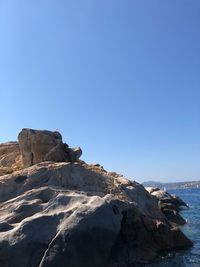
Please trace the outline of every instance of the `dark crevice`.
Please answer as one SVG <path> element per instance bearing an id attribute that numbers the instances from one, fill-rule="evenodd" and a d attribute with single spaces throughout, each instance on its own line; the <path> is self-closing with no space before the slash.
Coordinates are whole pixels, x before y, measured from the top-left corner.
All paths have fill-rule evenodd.
<path id="1" fill-rule="evenodd" d="M 115 215 L 121 214 L 120 213 L 118 207 L 115 205 L 114 204 L 112 208 Z"/>
<path id="2" fill-rule="evenodd" d="M 117 259 L 119 258 L 120 252 L 121 251 L 123 246 L 126 241 L 125 241 L 123 236 L 124 226 L 127 220 L 127 211 L 125 210 L 124 209 L 121 213 L 123 217 L 122 218 L 121 223 L 121 227 L 118 235 L 114 245 L 111 250 L 111 257 L 112 261 L 116 262 L 118 261 Z"/>
<path id="3" fill-rule="evenodd" d="M 17 183 L 23 183 L 27 178 L 27 176 L 23 175 L 25 176 L 22 175 L 20 176 L 18 176 L 14 181 Z"/>

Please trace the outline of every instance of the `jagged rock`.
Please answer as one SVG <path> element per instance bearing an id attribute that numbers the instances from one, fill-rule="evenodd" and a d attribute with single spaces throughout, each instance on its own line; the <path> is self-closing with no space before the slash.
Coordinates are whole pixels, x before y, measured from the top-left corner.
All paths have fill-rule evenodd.
<path id="1" fill-rule="evenodd" d="M 149 187 L 144 188 L 153 196 L 157 199 L 159 208 L 163 213 L 171 224 L 173 226 L 175 226 L 184 225 L 186 222 L 179 213 L 179 212 L 183 206 L 188 207 L 187 205 L 182 199 L 175 195 L 172 195 L 165 191 L 161 189 L 157 188 Z"/>
<path id="2" fill-rule="evenodd" d="M 176 210 L 164 208 L 163 210 L 162 208 L 162 211 L 173 226 L 178 226 L 176 225 L 180 226 L 185 224 L 187 222 L 184 219 Z"/>
<path id="3" fill-rule="evenodd" d="M 67 145 L 62 143 L 61 141 L 60 143 L 53 147 L 44 157 L 44 161 L 50 161 L 59 162 L 70 161 L 70 157 L 68 155 L 67 151 L 68 147 Z"/>
<path id="4" fill-rule="evenodd" d="M 183 248 L 182 245 L 190 247 L 191 243 L 180 230 L 179 228 L 172 228 L 168 225 L 162 221 L 155 221 L 150 219 L 150 217 L 141 212 L 136 206 L 130 204 L 123 212 L 122 226 L 118 238 L 117 242 L 115 244 L 113 257 L 117 263 L 113 266 L 127 267 L 128 266 L 144 266 L 136 264 L 143 263 L 146 267 L 146 264 L 154 258 L 159 250 L 165 250 L 174 248 L 178 249 Z"/>
<path id="5" fill-rule="evenodd" d="M 164 190 L 158 188 L 154 188 L 150 187 L 150 191 L 148 187 L 145 187 L 146 190 L 152 195 L 159 199 L 169 199 L 167 198 L 171 199 L 171 195 L 167 192 Z"/>
<path id="6" fill-rule="evenodd" d="M 161 210 L 168 209 L 168 210 L 172 210 L 177 212 L 181 211 L 180 210 L 179 206 L 172 204 L 174 203 L 169 201 L 171 200 L 167 199 L 162 200 L 162 199 L 158 201 L 158 205 Z"/>
<path id="7" fill-rule="evenodd" d="M 73 148 L 71 149 L 73 153 L 71 153 L 71 161 L 74 162 L 78 160 L 81 156 L 82 155 L 82 151 L 80 147 L 75 147 L 77 148 Z"/>
<path id="8" fill-rule="evenodd" d="M 24 167 L 28 167 L 38 163 L 46 161 L 63 162 L 73 162 L 78 161 L 79 157 L 81 156 L 82 152 L 80 148 L 69 148 L 68 145 L 62 142 L 62 137 L 60 133 L 56 131 L 54 132 L 44 130 L 22 129 L 18 136 L 19 144 L 23 162 Z"/>
<path id="9" fill-rule="evenodd" d="M 172 200 L 173 198 L 173 204 L 174 202 L 177 206 L 182 207 L 188 207 L 188 205 L 179 197 L 173 194 L 171 194 Z"/>
<path id="10" fill-rule="evenodd" d="M 151 195 L 153 192 L 160 191 L 160 189 L 156 187 L 145 187 L 145 188 Z"/>

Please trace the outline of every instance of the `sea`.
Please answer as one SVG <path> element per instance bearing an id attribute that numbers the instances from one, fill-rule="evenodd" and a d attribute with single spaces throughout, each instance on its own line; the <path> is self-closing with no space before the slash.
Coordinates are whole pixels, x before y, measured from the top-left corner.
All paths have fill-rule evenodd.
<path id="1" fill-rule="evenodd" d="M 193 241 L 194 245 L 190 248 L 186 250 L 182 250 L 170 252 L 164 254 L 159 256 L 154 263 L 146 265 L 149 267 L 200 267 L 200 187 L 195 189 L 182 189 L 166 190 L 170 193 L 175 194 L 180 197 L 189 205 L 190 209 L 184 209 L 179 213 L 188 221 L 181 229 L 189 239 Z"/>

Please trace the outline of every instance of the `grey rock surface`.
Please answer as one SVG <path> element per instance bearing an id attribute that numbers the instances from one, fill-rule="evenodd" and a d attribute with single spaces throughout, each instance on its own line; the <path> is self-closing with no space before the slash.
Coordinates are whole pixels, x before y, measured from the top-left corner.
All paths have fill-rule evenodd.
<path id="1" fill-rule="evenodd" d="M 192 244 L 180 231 L 167 223 L 166 218 L 158 207 L 157 200 L 153 197 L 138 183 L 107 172 L 99 166 L 77 163 L 60 163 L 44 162 L 8 175 L 0 176 L 0 266 L 5 267 L 37 267 L 49 267 L 53 266 L 66 267 L 99 267 L 104 266 L 113 267 L 118 266 L 127 267 L 131 265 L 143 264 L 154 258 L 160 250 L 166 249 L 187 247 Z"/>
<path id="2" fill-rule="evenodd" d="M 181 219 L 174 215 L 183 203 L 181 199 L 159 190 L 151 190 L 151 194 L 141 185 L 135 181 L 131 181 L 114 172 L 107 172 L 100 164 L 87 164 L 79 159 L 82 153 L 81 148 L 70 148 L 62 142 L 62 136 L 57 132 L 43 131 L 24 129 L 19 133 L 19 142 L 0 144 L 0 167 L 11 169 L 6 173 L 0 174 L 0 267 L 117 267 L 142 266 L 156 257 L 161 250 L 179 248 L 187 248 L 193 244 L 176 226 L 182 224 Z"/>
<path id="3" fill-rule="evenodd" d="M 157 188 L 150 187 L 146 187 L 146 189 L 150 194 L 156 198 L 158 202 L 158 206 L 162 212 L 166 217 L 173 227 L 174 226 L 178 226 L 183 225 L 187 222 L 185 220 L 179 213 L 182 207 L 188 207 L 188 206 L 182 199 L 175 195 L 172 195 L 165 191 L 161 189 Z"/>

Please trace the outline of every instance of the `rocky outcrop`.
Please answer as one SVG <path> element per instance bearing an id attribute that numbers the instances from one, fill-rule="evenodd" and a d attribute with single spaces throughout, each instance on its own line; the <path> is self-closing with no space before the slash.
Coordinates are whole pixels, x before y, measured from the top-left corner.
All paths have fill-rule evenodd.
<path id="1" fill-rule="evenodd" d="M 73 162 L 78 161 L 79 157 L 81 156 L 82 152 L 80 148 L 73 149 L 69 148 L 67 144 L 63 143 L 61 134 L 57 131 L 54 132 L 45 130 L 22 129 L 18 136 L 20 150 L 22 157 L 24 167 L 28 167 L 38 163 L 46 161 L 63 162 Z"/>
<path id="2" fill-rule="evenodd" d="M 82 151 L 80 147 L 74 148 L 70 148 L 67 144 L 62 142 L 62 135 L 58 132 L 53 132 L 44 130 L 22 129 L 18 136 L 19 142 L 11 142 L 0 144 L 0 176 L 11 173 L 18 170 L 31 166 L 38 163 L 46 161 L 61 162 L 77 162 L 82 154 Z"/>
<path id="3" fill-rule="evenodd" d="M 32 142 L 28 143 L 30 149 L 35 156 L 31 159 L 44 161 L 7 175 L 0 176 L 0 266 L 5 267 L 67 267 L 117 267 L 142 266 L 147 262 L 155 258 L 159 251 L 176 248 L 185 248 L 192 245 L 191 241 L 182 233 L 180 229 L 170 224 L 166 217 L 158 206 L 158 199 L 147 192 L 143 186 L 134 181 L 129 180 L 114 172 L 108 172 L 98 164 L 89 165 L 82 161 L 56 162 L 52 160 L 50 151 L 61 161 L 66 161 L 58 151 L 65 145 L 60 141 L 45 154 L 39 148 L 32 146 Z M 72 151 L 80 156 L 80 150 L 78 149 Z M 26 149 L 21 150 L 26 160 Z M 42 155 L 40 159 L 38 150 Z"/>
<path id="4" fill-rule="evenodd" d="M 12 173 L 14 171 L 18 170 L 22 168 L 22 161 L 20 152 L 19 148 L 19 144 L 16 142 L 10 142 L 6 143 L 0 144 L 0 176 L 6 174 Z"/>
<path id="5" fill-rule="evenodd" d="M 159 208 L 163 213 L 171 224 L 171 225 L 176 226 L 183 225 L 187 222 L 185 220 L 179 213 L 182 207 L 187 207 L 188 209 L 188 206 L 182 199 L 175 195 L 170 194 L 167 192 L 161 189 L 152 187 L 146 187 L 146 190 L 153 196 L 157 199 Z"/>
<path id="6" fill-rule="evenodd" d="M 190 246 L 191 242 L 186 238 L 178 228 L 173 228 L 167 221 L 165 217 L 158 207 L 157 200 L 153 197 L 139 184 L 108 172 L 97 166 L 78 163 L 53 163 L 48 162 L 38 164 L 12 174 L 0 177 L 0 232 L 0 263 L 2 267 L 29 266 L 49 267 L 54 266 L 64 267 L 69 266 L 97 267 L 110 266 L 128 266 L 145 263 L 154 258 L 160 250 Z"/>

